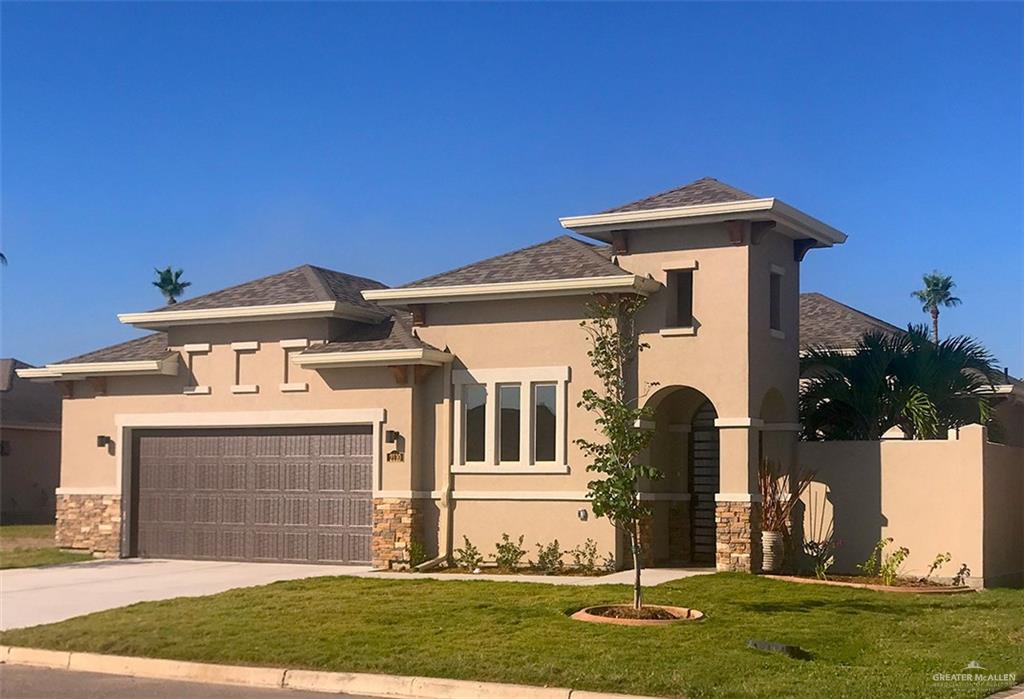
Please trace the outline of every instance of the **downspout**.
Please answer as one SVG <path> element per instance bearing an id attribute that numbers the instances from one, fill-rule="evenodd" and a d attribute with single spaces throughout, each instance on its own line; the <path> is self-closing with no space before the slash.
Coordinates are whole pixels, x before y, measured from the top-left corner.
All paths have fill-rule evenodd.
<path id="1" fill-rule="evenodd" d="M 440 555 L 415 567 L 416 572 L 425 572 L 437 567 L 444 562 L 450 562 L 453 548 L 453 522 L 454 516 L 452 504 L 453 476 L 451 469 L 453 461 L 452 399 L 451 364 L 447 363 L 443 365 L 443 422 L 442 429 L 436 431 L 435 436 L 439 433 L 444 435 L 444 486 L 440 494 L 439 505 L 441 511 L 438 536 Z"/>

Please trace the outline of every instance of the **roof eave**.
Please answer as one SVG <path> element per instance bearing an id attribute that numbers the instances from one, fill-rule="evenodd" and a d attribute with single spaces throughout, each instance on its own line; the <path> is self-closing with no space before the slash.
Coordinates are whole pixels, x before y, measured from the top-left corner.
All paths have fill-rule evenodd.
<path id="1" fill-rule="evenodd" d="M 308 318 L 341 318 L 363 322 L 377 322 L 388 317 L 388 313 L 337 301 L 299 303 L 202 309 L 168 310 L 118 314 L 119 322 L 141 328 L 158 330 L 176 326 L 206 324 L 288 320 Z"/>
<path id="2" fill-rule="evenodd" d="M 364 299 L 386 306 L 402 306 L 412 304 L 419 304 L 498 300 L 513 298 L 530 298 L 581 295 L 592 293 L 632 293 L 647 295 L 659 288 L 660 284 L 651 278 L 628 274 L 614 276 L 532 281 L 424 287 L 395 288 L 363 291 Z"/>
<path id="3" fill-rule="evenodd" d="M 450 353 L 428 348 L 416 349 L 351 351 L 300 353 L 293 356 L 292 362 L 303 368 L 314 369 L 348 368 L 382 366 L 420 365 L 435 366 L 451 363 L 454 358 Z"/>
<path id="4" fill-rule="evenodd" d="M 815 240 L 819 246 L 826 247 L 845 242 L 847 235 L 822 222 L 775 198 L 763 198 L 720 203 L 564 217 L 559 219 L 560 224 L 565 228 L 595 239 L 610 242 L 612 231 L 636 228 L 651 228 L 719 222 L 730 220 L 758 220 L 771 219 L 781 225 L 780 232 L 795 238 L 810 238 Z"/>
<path id="5" fill-rule="evenodd" d="M 102 362 L 85 362 L 49 364 L 44 367 L 16 370 L 19 377 L 38 382 L 49 382 L 63 380 L 81 380 L 93 377 L 117 376 L 158 375 L 177 375 L 179 366 L 178 353 L 169 353 L 166 357 L 156 360 L 141 360 Z"/>

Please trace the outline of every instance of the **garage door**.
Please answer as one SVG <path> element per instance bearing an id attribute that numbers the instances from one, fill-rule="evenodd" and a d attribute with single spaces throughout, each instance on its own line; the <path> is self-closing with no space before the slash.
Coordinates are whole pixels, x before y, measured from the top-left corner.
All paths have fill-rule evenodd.
<path id="1" fill-rule="evenodd" d="M 145 557 L 257 561 L 369 563 L 371 558 L 372 503 L 372 435 L 368 425 L 333 428 L 161 431 L 137 432 L 132 440 L 135 459 L 133 530 L 137 555 Z"/>

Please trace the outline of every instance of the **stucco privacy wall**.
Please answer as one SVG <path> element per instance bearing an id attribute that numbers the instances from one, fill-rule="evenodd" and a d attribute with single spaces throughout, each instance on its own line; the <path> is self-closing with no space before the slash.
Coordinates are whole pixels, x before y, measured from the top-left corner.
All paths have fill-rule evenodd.
<path id="1" fill-rule="evenodd" d="M 973 585 L 1019 584 L 1024 537 L 1020 511 L 1024 450 L 987 443 L 984 427 L 976 425 L 960 428 L 958 436 L 934 441 L 895 440 L 878 442 L 801 442 L 798 449 L 800 465 L 816 471 L 814 482 L 804 498 L 803 530 L 806 538 L 821 538 L 822 522 L 834 524 L 834 538 L 843 542 L 837 552 L 834 573 L 856 573 L 856 565 L 866 560 L 879 538 L 893 537 L 894 547 L 905 546 L 911 551 L 902 571 L 909 575 L 925 575 L 937 554 L 949 551 L 953 560 L 936 574 L 940 577 L 951 577 L 963 562 L 970 568 Z"/>
<path id="2" fill-rule="evenodd" d="M 5 425 L 0 428 L 0 438 L 8 443 L 8 451 L 0 460 L 0 478 L 2 501 L 0 508 L 5 523 L 52 523 L 55 515 L 55 499 L 54 488 L 59 479 L 60 461 L 60 433 L 58 428 L 14 427 Z"/>

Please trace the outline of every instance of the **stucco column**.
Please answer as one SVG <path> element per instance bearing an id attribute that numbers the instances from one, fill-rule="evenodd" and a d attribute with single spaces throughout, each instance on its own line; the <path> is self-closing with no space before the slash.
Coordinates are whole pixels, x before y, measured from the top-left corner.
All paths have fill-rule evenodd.
<path id="1" fill-rule="evenodd" d="M 716 500 L 716 568 L 723 571 L 761 572 L 761 505 L 758 484 L 758 440 L 760 420 L 748 418 L 718 418 L 715 424 L 719 428 L 720 448 L 720 484 Z"/>

